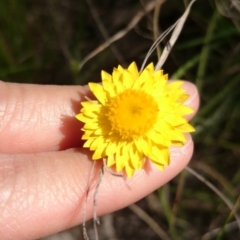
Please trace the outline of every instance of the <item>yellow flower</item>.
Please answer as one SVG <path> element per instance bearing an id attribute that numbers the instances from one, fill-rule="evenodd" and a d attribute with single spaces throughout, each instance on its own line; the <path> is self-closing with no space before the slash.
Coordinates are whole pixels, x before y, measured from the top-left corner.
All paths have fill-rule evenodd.
<path id="1" fill-rule="evenodd" d="M 90 100 L 81 103 L 83 107 L 76 118 L 84 123 L 82 140 L 86 140 L 83 146 L 94 152 L 92 160 L 106 159 L 107 167 L 115 166 L 117 172 L 124 170 L 130 178 L 136 170 L 143 169 L 147 159 L 150 159 L 155 166 L 161 170 L 170 163 L 169 151 L 169 147 L 175 145 L 183 145 L 186 140 L 184 133 L 191 132 L 195 130 L 187 121 L 184 116 L 193 112 L 193 110 L 183 104 L 189 96 L 185 92 L 181 87 L 184 82 L 178 81 L 167 83 L 168 75 L 163 75 L 163 71 L 154 71 L 154 67 L 152 63 L 147 66 L 142 72 L 139 72 L 134 61 L 126 70 L 120 66 L 114 69 L 112 75 L 102 71 L 102 84 L 93 83 L 89 83 L 90 88 L 97 100 Z"/>

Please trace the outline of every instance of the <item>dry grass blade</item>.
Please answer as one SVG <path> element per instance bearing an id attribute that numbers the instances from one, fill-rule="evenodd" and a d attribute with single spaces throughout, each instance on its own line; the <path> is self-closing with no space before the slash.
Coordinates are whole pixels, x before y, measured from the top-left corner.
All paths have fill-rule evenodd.
<path id="1" fill-rule="evenodd" d="M 180 18 L 174 25 L 176 24 L 176 27 L 175 27 L 171 37 L 169 41 L 169 44 L 165 47 L 161 56 L 157 64 L 156 65 L 155 70 L 160 70 L 162 67 L 168 56 L 178 37 L 181 32 L 182 29 L 187 18 L 191 8 L 193 4 L 196 0 L 192 0 L 186 9 L 184 13 Z"/>
<path id="2" fill-rule="evenodd" d="M 181 199 L 183 195 L 184 189 L 186 178 L 186 172 L 184 171 L 180 174 L 180 178 L 177 186 L 177 190 L 175 196 L 174 203 L 171 212 L 171 216 L 169 224 L 170 225 L 170 229 L 172 233 L 175 233 L 175 229 L 174 228 L 177 217 L 177 215 L 179 211 L 181 206 L 180 205 L 180 199 Z"/>
<path id="3" fill-rule="evenodd" d="M 240 2 L 237 0 L 215 0 L 216 6 L 218 10 L 222 15 L 232 19 L 232 20 L 239 31 L 240 29 Z"/>
<path id="4" fill-rule="evenodd" d="M 240 2 L 235 0 L 215 0 L 215 2 L 219 12 L 223 15 L 227 17 L 237 19 L 239 20 L 240 18 L 239 14 L 240 10 Z"/>
<path id="5" fill-rule="evenodd" d="M 191 163 L 191 166 L 198 169 L 199 170 L 204 172 L 204 175 L 208 174 L 210 176 L 223 186 L 224 188 L 232 197 L 237 196 L 238 193 L 237 192 L 231 185 L 229 181 L 225 178 L 223 174 L 222 174 L 214 168 L 210 166 L 204 162 L 198 162 L 196 161 Z"/>
<path id="6" fill-rule="evenodd" d="M 216 238 L 221 231 L 222 228 L 217 228 L 215 229 L 211 230 L 213 231 L 208 232 L 202 236 L 201 240 L 207 240 L 216 239 Z M 235 222 L 232 222 L 226 225 L 225 227 L 225 231 L 228 232 L 235 230 L 237 227 L 238 229 L 238 225 L 237 221 L 233 221 Z"/>
<path id="7" fill-rule="evenodd" d="M 153 230 L 160 238 L 160 239 L 165 240 L 171 240 L 170 238 L 161 228 L 148 214 L 135 204 L 132 204 L 132 205 L 128 207 L 140 218 L 150 226 Z"/>
<path id="8" fill-rule="evenodd" d="M 100 221 L 97 215 L 97 196 L 101 181 L 103 177 L 104 171 L 104 166 L 102 166 L 102 168 L 100 170 L 98 179 L 94 194 L 93 201 L 93 208 L 94 206 L 93 213 L 93 218 L 94 228 L 95 240 L 98 240 L 99 238 L 98 230 L 97 229 L 97 225 L 100 225 Z"/>
<path id="9" fill-rule="evenodd" d="M 166 0 L 162 0 L 158 2 L 154 11 L 153 20 L 153 30 L 154 40 L 158 40 L 157 39 L 160 34 L 159 33 L 159 26 L 158 26 L 160 11 L 162 5 L 165 1 Z M 158 57 L 160 57 L 161 53 L 160 46 L 156 46 L 158 47 L 156 48 Z"/>
<path id="10" fill-rule="evenodd" d="M 226 196 L 211 183 L 206 179 L 195 171 L 189 167 L 184 168 L 190 173 L 195 176 L 195 177 L 201 181 L 206 185 L 220 197 L 225 203 L 229 208 L 234 216 L 237 222 L 239 230 L 240 230 L 240 218 L 236 211 L 236 205 L 235 208 L 232 202 L 231 202 L 227 196 Z"/>
<path id="11" fill-rule="evenodd" d="M 83 236 L 84 240 L 89 240 L 89 239 L 86 228 L 86 219 L 87 209 L 88 197 L 91 185 L 93 174 L 95 167 L 96 163 L 94 160 L 94 162 L 91 169 L 88 180 L 87 184 L 86 195 L 83 208 L 83 225 L 82 223 L 83 231 Z"/>
<path id="12" fill-rule="evenodd" d="M 178 22 L 178 21 L 175 23 L 161 34 L 158 38 L 153 44 L 146 55 L 146 56 L 142 64 L 140 71 L 142 71 L 144 68 L 148 59 L 153 52 L 154 52 L 157 47 L 161 42 L 174 28 Z"/>
<path id="13" fill-rule="evenodd" d="M 102 34 L 102 35 L 106 41 L 109 39 L 109 35 L 106 28 L 105 27 L 103 23 L 99 17 L 94 5 L 93 1 L 91 0 L 85 0 L 89 6 L 89 8 L 96 23 L 99 29 Z M 124 59 L 122 55 L 114 45 L 111 45 L 110 48 L 116 58 L 119 62 L 120 64 L 124 64 L 125 63 Z"/>
<path id="14" fill-rule="evenodd" d="M 131 21 L 126 28 L 120 31 L 106 41 L 94 50 L 81 61 L 78 66 L 78 70 L 80 71 L 83 66 L 92 58 L 104 50 L 108 47 L 114 42 L 124 37 L 129 31 L 133 29 L 144 16 L 149 12 L 153 10 L 157 2 L 158 1 L 150 1 L 145 7 L 145 9 L 138 12 Z"/>

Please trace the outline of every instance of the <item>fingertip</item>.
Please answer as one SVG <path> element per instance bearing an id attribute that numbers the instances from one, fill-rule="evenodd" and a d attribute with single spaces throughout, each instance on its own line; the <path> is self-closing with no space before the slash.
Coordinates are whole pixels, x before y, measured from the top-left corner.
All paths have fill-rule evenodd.
<path id="1" fill-rule="evenodd" d="M 170 165 L 165 167 L 163 171 L 158 170 L 150 161 L 145 165 L 146 169 L 135 173 L 133 177 L 126 179 L 114 176 L 107 172 L 105 172 L 103 180 L 99 191 L 98 204 L 98 214 L 101 215 L 120 209 L 129 205 L 139 200 L 152 192 L 167 183 L 183 170 L 189 162 L 192 156 L 193 150 L 193 142 L 191 136 L 187 134 L 187 140 L 186 144 L 182 147 L 172 147 L 170 150 L 171 159 L 170 161 Z"/>
<path id="2" fill-rule="evenodd" d="M 186 116 L 187 119 L 189 120 L 193 118 L 198 110 L 200 102 L 198 89 L 197 89 L 196 85 L 190 82 L 186 81 L 185 81 L 182 87 L 185 89 L 187 94 L 189 94 L 189 98 L 186 100 L 184 104 L 192 108 L 194 111 L 193 113 Z"/>

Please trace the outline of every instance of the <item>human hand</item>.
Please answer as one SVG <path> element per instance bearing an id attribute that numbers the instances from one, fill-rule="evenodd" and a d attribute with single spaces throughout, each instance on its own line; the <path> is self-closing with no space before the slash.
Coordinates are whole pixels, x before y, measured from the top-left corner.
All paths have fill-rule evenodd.
<path id="1" fill-rule="evenodd" d="M 16 239 L 34 239 L 66 229 L 81 223 L 83 219 L 82 211 L 86 195 L 87 183 L 92 166 L 91 155 L 87 150 L 81 148 L 80 133 L 81 123 L 74 118 L 79 111 L 81 102 L 89 93 L 88 87 L 74 86 L 53 86 L 18 84 L 0 82 L 0 127 L 1 131 L 0 138 L 0 238 L 5 240 Z M 102 215 L 123 208 L 140 199 L 166 183 L 179 173 L 188 163 L 192 155 L 193 145 L 190 135 L 188 135 L 188 140 L 184 147 L 171 149 L 171 164 L 162 172 L 149 163 L 145 167 L 145 171 L 139 171 L 131 178 L 122 178 L 114 176 L 108 172 L 104 174 L 98 194 L 97 214 Z M 199 98 L 196 88 L 191 83 L 185 82 L 183 86 L 190 96 L 186 102 L 196 113 L 199 103 Z M 87 219 L 91 218 L 93 213 L 92 199 L 95 188 L 91 187 L 88 197 Z M 92 185 L 97 181 L 98 175 L 94 173 Z M 101 167 L 101 161 L 98 161 L 96 171 Z M 186 118 L 191 119 L 194 115 L 190 115 Z"/>

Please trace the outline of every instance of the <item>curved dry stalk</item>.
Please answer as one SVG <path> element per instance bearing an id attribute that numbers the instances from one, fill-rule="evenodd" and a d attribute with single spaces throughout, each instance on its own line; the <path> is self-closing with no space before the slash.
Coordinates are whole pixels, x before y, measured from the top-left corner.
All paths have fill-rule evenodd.
<path id="1" fill-rule="evenodd" d="M 176 219 L 177 214 L 179 210 L 180 206 L 179 204 L 183 194 L 184 188 L 186 177 L 186 172 L 184 171 L 180 173 L 180 179 L 179 179 L 176 192 L 172 209 L 171 217 L 169 222 L 170 228 L 173 232 L 174 231 L 174 227 Z"/>
<path id="2" fill-rule="evenodd" d="M 149 50 L 142 64 L 140 71 L 142 71 L 144 68 L 148 59 L 153 52 L 154 52 L 157 47 L 169 33 L 173 30 L 176 25 L 178 21 L 176 22 L 161 34 L 158 38 L 153 44 Z"/>
<path id="3" fill-rule="evenodd" d="M 170 238 L 158 224 L 158 223 L 151 218 L 148 214 L 135 204 L 133 204 L 128 207 L 128 208 L 133 211 L 136 215 L 151 227 L 151 229 L 161 238 L 159 239 L 166 240 L 171 240 Z"/>
<path id="4" fill-rule="evenodd" d="M 153 20 L 153 32 L 154 40 L 156 40 L 158 38 L 159 34 L 159 26 L 158 21 L 159 23 L 158 19 L 159 21 L 160 10 L 162 5 L 165 1 L 166 0 L 162 0 L 160 1 L 156 4 L 156 6 L 154 11 Z M 156 47 L 158 59 L 160 57 L 161 53 L 160 45 Z"/>
<path id="5" fill-rule="evenodd" d="M 189 4 L 184 13 L 175 24 L 176 24 L 176 27 L 175 27 L 171 37 L 169 41 L 169 44 L 166 45 L 160 58 L 157 64 L 156 65 L 155 70 L 159 70 L 163 67 L 162 66 L 166 60 L 170 52 L 172 47 L 173 47 L 175 43 L 178 38 L 179 34 L 180 34 L 185 22 L 187 18 L 191 8 L 193 4 L 196 0 L 192 0 Z"/>
<path id="6" fill-rule="evenodd" d="M 94 161 L 89 175 L 87 184 L 86 195 L 84 202 L 83 211 L 83 225 L 82 223 L 83 231 L 83 236 L 84 240 L 89 240 L 89 239 L 86 228 L 86 221 L 87 207 L 88 197 L 91 185 L 91 183 L 93 175 L 94 170 L 96 165 L 96 161 Z"/>
<path id="7" fill-rule="evenodd" d="M 212 177 L 212 178 L 217 180 L 232 197 L 236 196 L 237 194 L 236 190 L 232 187 L 227 179 L 220 173 L 210 166 L 203 162 L 195 162 L 191 163 L 191 166 L 200 170 Z"/>
<path id="8" fill-rule="evenodd" d="M 215 229 L 214 229 L 206 233 L 202 236 L 201 240 L 207 240 L 216 239 L 216 238 L 219 234 L 221 232 L 222 228 L 217 228 Z M 238 228 L 238 224 L 237 221 L 233 221 L 235 222 L 232 222 L 226 225 L 224 229 L 225 229 L 226 232 L 229 232 L 234 230 Z"/>
<path id="9" fill-rule="evenodd" d="M 105 215 L 101 218 L 101 222 L 102 232 L 104 232 L 105 239 L 114 240 L 118 240 L 117 236 L 116 235 L 116 229 L 114 225 L 114 215 L 112 214 L 108 214 L 106 215 Z"/>
<path id="10" fill-rule="evenodd" d="M 141 69 L 141 71 L 143 70 L 145 66 L 148 59 L 152 53 L 167 35 L 173 30 L 172 36 L 171 37 L 168 43 L 164 49 L 162 54 L 157 63 L 155 67 L 155 70 L 160 70 L 162 66 L 166 60 L 179 35 L 180 34 L 186 20 L 190 11 L 191 7 L 196 0 L 192 0 L 181 17 L 171 26 L 160 35 L 153 44 L 149 50 L 143 62 Z"/>
<path id="11" fill-rule="evenodd" d="M 104 171 L 104 166 L 102 166 L 100 170 L 98 179 L 96 187 L 94 192 L 93 203 L 93 222 L 94 228 L 95 240 L 98 240 L 99 238 L 97 227 L 97 225 L 100 225 L 100 221 L 97 215 L 97 196 L 101 181 L 103 177 Z"/>
<path id="12" fill-rule="evenodd" d="M 239 31 L 240 31 L 240 2 L 237 0 L 215 0 L 215 2 L 217 9 L 222 15 L 231 19 Z"/>
<path id="13" fill-rule="evenodd" d="M 240 218 L 236 211 L 235 212 L 237 203 L 235 206 L 233 204 L 226 195 L 225 195 L 210 182 L 206 179 L 191 168 L 187 166 L 185 169 L 206 185 L 222 199 L 229 208 L 234 216 L 237 222 L 239 230 L 240 228 Z"/>
<path id="14" fill-rule="evenodd" d="M 158 1 L 154 1 L 148 2 L 148 3 L 145 7 L 145 9 L 138 12 L 131 21 L 126 28 L 125 28 L 117 33 L 102 44 L 94 50 L 81 61 L 78 66 L 78 70 L 80 71 L 83 66 L 92 58 L 104 50 L 108 47 L 114 42 L 124 37 L 129 31 L 133 29 L 142 18 L 149 12 L 153 10 L 156 4 L 159 0 Z"/>
<path id="15" fill-rule="evenodd" d="M 108 31 L 107 30 L 103 23 L 99 17 L 94 5 L 93 1 L 91 0 L 85 0 L 89 6 L 89 8 L 96 23 L 105 41 L 108 41 L 109 37 Z M 120 64 L 121 62 L 122 66 L 125 62 L 124 58 L 121 53 L 114 45 L 111 45 L 110 48 L 112 52 Z"/>

